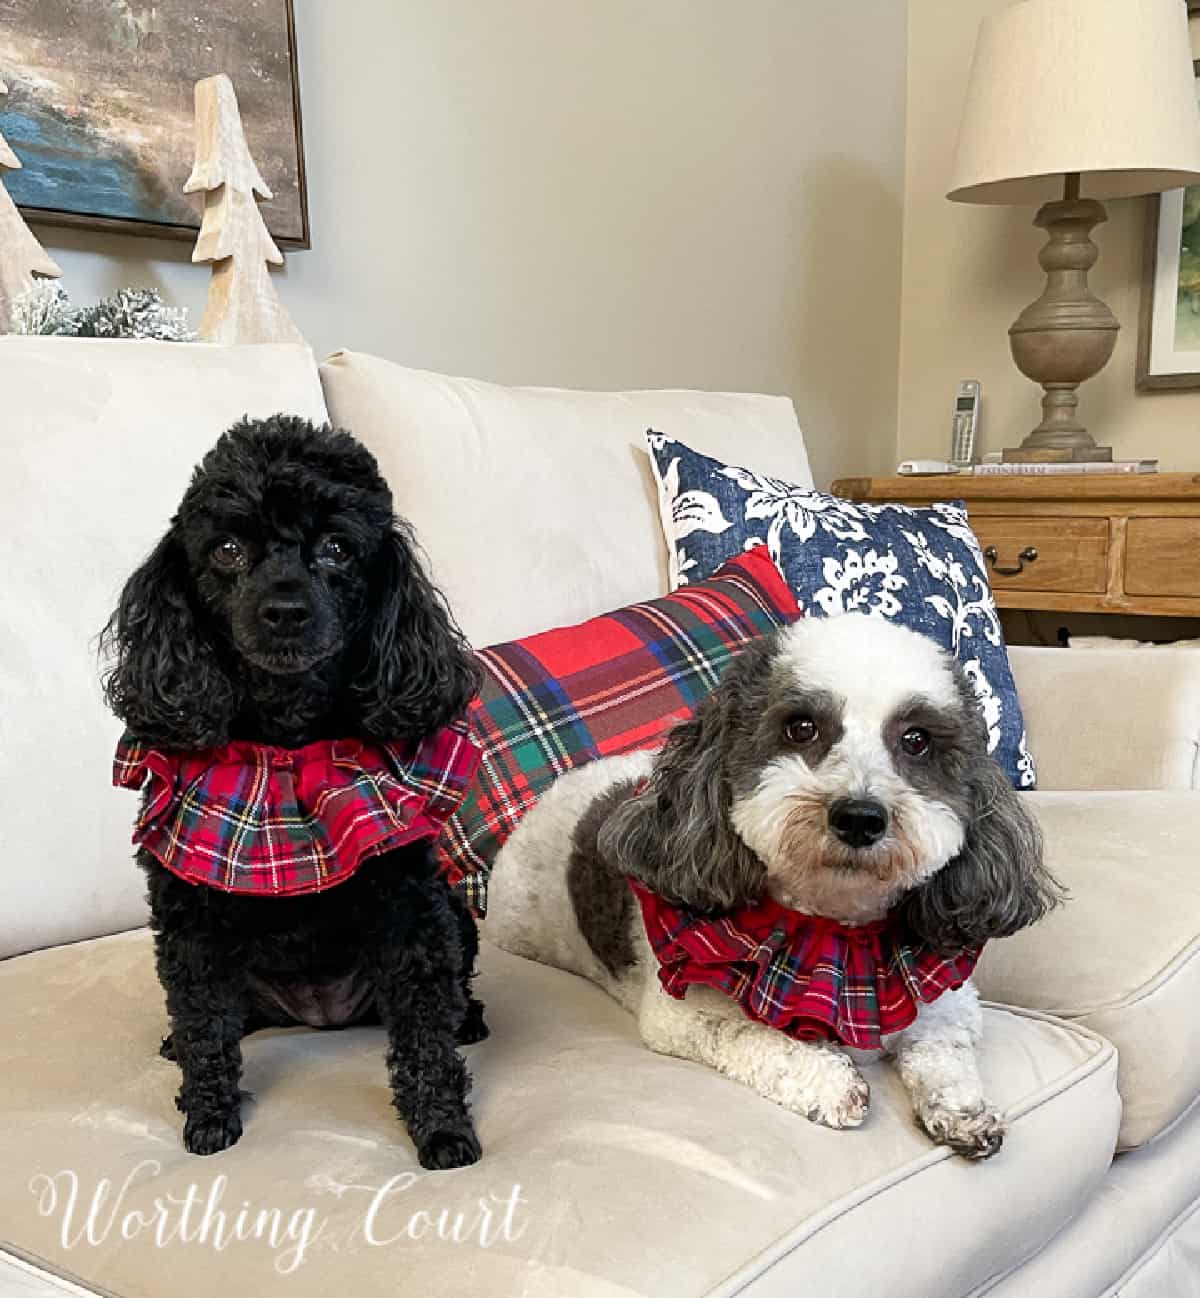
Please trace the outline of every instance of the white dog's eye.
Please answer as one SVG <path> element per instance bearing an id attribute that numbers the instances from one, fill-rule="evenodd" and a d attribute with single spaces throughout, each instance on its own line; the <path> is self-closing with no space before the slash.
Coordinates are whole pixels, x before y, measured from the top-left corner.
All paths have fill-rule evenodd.
<path id="1" fill-rule="evenodd" d="M 925 757 L 929 752 L 932 745 L 931 737 L 928 731 L 918 727 L 910 727 L 902 734 L 900 742 L 903 749 L 910 757 Z"/>
<path id="2" fill-rule="evenodd" d="M 815 741 L 819 735 L 819 730 L 815 722 L 810 717 L 800 717 L 791 719 L 784 727 L 784 734 L 788 742 L 798 745 L 807 745 Z"/>

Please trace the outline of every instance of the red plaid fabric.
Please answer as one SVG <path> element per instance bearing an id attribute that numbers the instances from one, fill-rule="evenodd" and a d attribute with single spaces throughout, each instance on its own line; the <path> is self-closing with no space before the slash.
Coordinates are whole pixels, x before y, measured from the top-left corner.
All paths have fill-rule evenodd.
<path id="1" fill-rule="evenodd" d="M 478 766 L 479 751 L 467 736 L 465 720 L 414 743 L 376 743 L 354 739 L 317 742 L 294 750 L 239 741 L 217 749 L 175 754 L 144 746 L 127 734 L 117 748 L 113 784 L 147 791 L 132 839 L 181 879 L 235 893 L 279 896 L 321 891 L 349 879 L 364 859 L 424 838 L 435 838 L 460 802 Z M 461 872 L 447 871 L 451 884 L 461 883 Z"/>
<path id="2" fill-rule="evenodd" d="M 801 1040 L 824 1039 L 863 1049 L 881 1049 L 883 1036 L 906 1029 L 915 1019 L 919 1008 L 969 980 L 983 947 L 978 945 L 944 958 L 891 919 L 854 928 L 785 908 L 770 899 L 721 917 L 702 917 L 674 907 L 634 879 L 630 879 L 659 968 L 661 986 L 679 1000 L 690 985 L 708 985 L 734 998 L 748 1017 Z"/>
<path id="3" fill-rule="evenodd" d="M 580 623 L 478 651 L 485 681 L 469 715 L 472 735 L 483 751 L 480 772 L 461 808 L 452 816 L 438 845 L 443 859 L 466 876 L 466 899 L 481 916 L 486 910 L 486 873 L 500 848 L 547 787 L 568 770 L 597 759 L 658 745 L 675 722 L 690 717 L 699 701 L 713 689 L 727 664 L 742 647 L 800 616 L 798 606 L 764 546 L 730 560 L 711 578 L 662 598 L 635 605 Z"/>

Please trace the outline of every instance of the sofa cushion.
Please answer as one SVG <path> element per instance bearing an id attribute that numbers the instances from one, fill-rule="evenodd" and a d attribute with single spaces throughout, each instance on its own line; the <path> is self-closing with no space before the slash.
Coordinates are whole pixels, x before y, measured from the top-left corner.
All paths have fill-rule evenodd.
<path id="1" fill-rule="evenodd" d="M 1195 1298 L 1200 1241 L 1200 1104 L 1193 1103 L 1160 1139 L 1116 1157 L 1099 1191 L 1080 1214 L 1035 1257 L 986 1291 L 989 1298 L 1076 1298 L 1077 1294 L 1116 1298 Z"/>
<path id="2" fill-rule="evenodd" d="M 447 824 L 439 844 L 449 877 L 463 879 L 466 895 L 478 915 L 486 912 L 487 876 L 496 855 L 528 810 L 560 775 L 588 762 L 652 747 L 711 690 L 737 651 L 799 616 L 793 597 L 763 546 L 726 563 L 709 581 L 659 599 L 623 608 L 570 627 L 558 628 L 478 651 L 484 674 L 481 690 L 470 711 L 471 734 L 483 754 L 479 770 L 465 800 Z"/>
<path id="3" fill-rule="evenodd" d="M 0 955 L 144 923 L 143 878 L 131 861 L 130 837 L 135 808 L 127 793 L 110 786 L 113 753 L 121 728 L 101 703 L 95 638 L 114 607 L 121 585 L 158 539 L 182 497 L 194 465 L 224 429 L 244 415 L 267 416 L 281 410 L 322 420 L 326 418 L 314 361 L 308 348 L 275 346 L 234 348 L 124 340 L 0 337 L 0 445 L 4 468 L 0 478 L 0 565 L 5 575 L 5 597 L 0 606 L 0 786 L 6 791 L 5 868 L 0 873 Z"/>
<path id="4" fill-rule="evenodd" d="M 1115 1043 L 1119 1054 L 1119 1083 L 1123 1106 L 1120 1143 L 1124 1150 L 1145 1144 L 1176 1119 L 1200 1092 L 1200 795 L 1192 792 L 1127 793 L 1040 793 L 1028 795 L 1044 831 L 1048 865 L 1070 890 L 1070 900 L 1034 927 L 986 947 L 976 974 L 981 991 L 990 998 L 1042 1010 L 1085 1026 Z"/>
<path id="5" fill-rule="evenodd" d="M 544 388 L 512 388 L 413 370 L 373 357 L 341 351 L 322 366 L 321 375 L 332 419 L 360 437 L 374 452 L 395 493 L 397 508 L 410 519 L 431 559 L 432 570 L 473 644 L 486 645 L 573 622 L 668 592 L 667 559 L 643 432 L 654 423 L 685 422 L 696 445 L 714 455 L 743 455 L 792 480 L 812 483 L 804 445 L 791 402 L 783 397 L 689 392 L 583 392 Z"/>
<path id="6" fill-rule="evenodd" d="M 809 1124 L 702 1066 L 655 1055 L 641 1045 L 632 1018 L 590 982 L 484 947 L 480 986 L 493 1036 L 465 1051 L 474 1079 L 473 1103 L 484 1151 L 480 1164 L 450 1173 L 423 1174 L 388 1102 L 381 1029 L 269 1030 L 245 1042 L 246 1133 L 234 1148 L 206 1160 L 184 1153 L 173 1099 L 179 1072 L 156 1054 L 164 1023 L 148 934 L 138 933 L 21 957 L 0 967 L 0 1243 L 124 1298 L 160 1298 L 167 1264 L 173 1298 L 229 1293 L 500 1298 L 694 1298 L 698 1295 L 819 1293 L 829 1298 L 958 1296 L 1045 1244 L 1091 1194 L 1109 1165 L 1118 1116 L 1112 1047 L 1091 1034 L 1035 1015 L 988 1008 L 980 1063 L 989 1092 L 1013 1120 L 1005 1148 L 985 1165 L 972 1164 L 931 1145 L 916 1127 L 891 1066 L 868 1063 L 873 1112 L 857 1131 L 836 1132 Z M 193 1236 L 211 1194 L 227 1214 L 277 1210 L 294 1235 L 233 1240 L 223 1249 L 199 1240 L 156 1246 L 153 1199 L 175 1204 L 162 1228 L 175 1227 L 189 1187 L 194 1187 Z M 122 1206 L 106 1232 L 112 1198 L 99 1218 L 96 1243 L 78 1238 L 81 1211 L 105 1176 Z M 63 1244 L 64 1216 L 72 1184 L 80 1195 Z M 297 1249 L 310 1210 L 310 1246 Z"/>
<path id="7" fill-rule="evenodd" d="M 1026 743 L 1024 721 L 983 556 L 961 501 L 943 501 L 928 507 L 853 502 L 769 475 L 753 461 L 726 462 L 700 453 L 674 436 L 654 430 L 646 433 L 660 493 L 661 525 L 671 552 L 671 577 L 677 586 L 705 577 L 730 557 L 759 542 L 767 545 L 807 617 L 859 612 L 893 621 L 927 636 L 957 659 L 975 692 L 987 730 L 989 750 L 1017 789 L 1030 789 L 1037 783 L 1034 763 Z"/>

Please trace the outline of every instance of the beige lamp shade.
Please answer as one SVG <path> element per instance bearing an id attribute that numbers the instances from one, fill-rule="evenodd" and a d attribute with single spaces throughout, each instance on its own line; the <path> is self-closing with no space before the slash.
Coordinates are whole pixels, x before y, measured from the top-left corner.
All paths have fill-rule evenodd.
<path id="1" fill-rule="evenodd" d="M 983 204 L 1037 204 L 1062 197 L 1064 175 L 1081 173 L 1080 195 L 1102 200 L 1164 191 L 1200 182 L 1200 126 L 1184 0 L 1024 0 L 987 18 L 980 27 L 960 131 L 956 161 L 948 199 Z"/>

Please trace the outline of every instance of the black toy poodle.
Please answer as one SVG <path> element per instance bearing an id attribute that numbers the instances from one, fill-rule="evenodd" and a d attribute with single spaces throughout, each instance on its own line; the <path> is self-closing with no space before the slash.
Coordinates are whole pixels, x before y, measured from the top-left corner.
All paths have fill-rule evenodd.
<path id="1" fill-rule="evenodd" d="M 383 1022 L 392 1099 L 425 1168 L 443 1169 L 474 1163 L 481 1153 L 466 1100 L 471 1078 L 456 1046 L 486 1037 L 481 1006 L 469 990 L 479 943 L 472 914 L 435 864 L 431 841 L 475 768 L 462 717 L 478 685 L 476 664 L 440 593 L 429 581 L 372 454 L 347 433 L 280 416 L 240 423 L 224 434 L 198 467 L 167 533 L 126 585 L 103 638 L 112 663 L 105 680 L 107 702 L 127 727 L 113 779 L 146 790 L 136 841 L 148 882 L 157 964 L 172 1029 L 161 1050 L 180 1067 L 185 1147 L 198 1155 L 224 1150 L 241 1137 L 241 1037 L 266 1025 Z"/>

